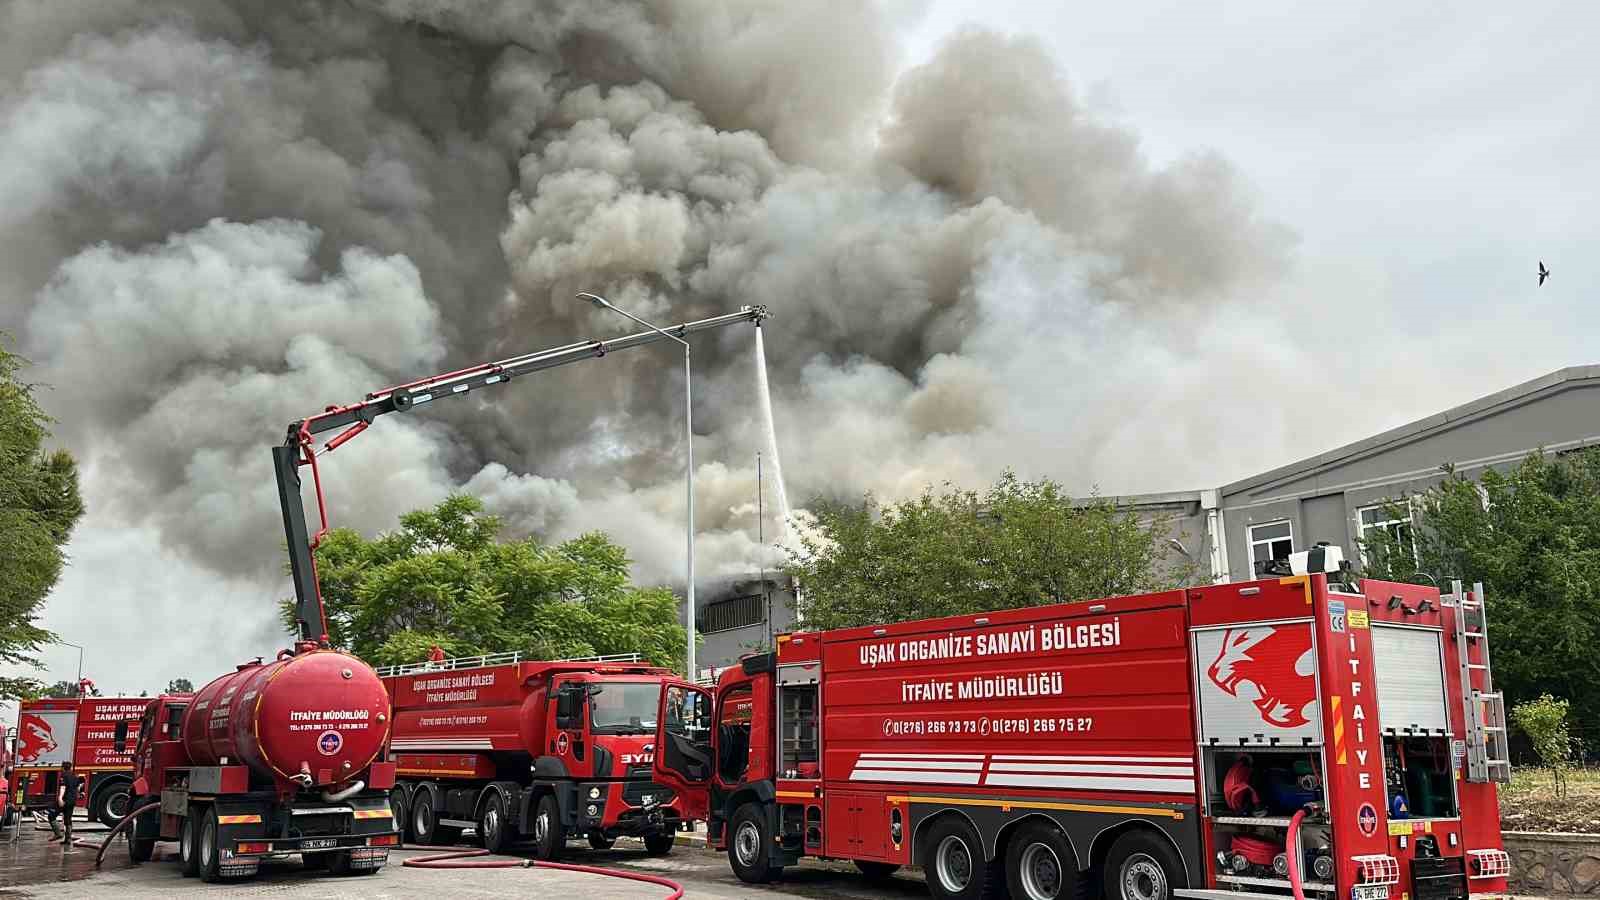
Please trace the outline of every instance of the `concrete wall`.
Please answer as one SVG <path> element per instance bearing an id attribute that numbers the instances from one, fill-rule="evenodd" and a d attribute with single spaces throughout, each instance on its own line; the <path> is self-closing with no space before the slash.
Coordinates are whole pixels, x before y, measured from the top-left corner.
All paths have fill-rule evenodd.
<path id="1" fill-rule="evenodd" d="M 741 627 L 701 634 L 701 639 L 697 653 L 697 664 L 702 670 L 713 667 L 719 669 L 734 663 L 742 656 L 769 645 L 769 634 L 778 634 L 793 630 L 795 621 L 793 593 L 786 579 L 775 579 L 769 576 L 767 586 L 771 593 L 771 624 L 764 621 Z M 702 608 L 723 598 L 761 591 L 759 580 L 752 578 L 723 585 L 714 590 L 707 590 L 697 597 Z"/>
<path id="2" fill-rule="evenodd" d="M 1522 832 L 1506 832 L 1503 836 L 1505 847 L 1512 860 L 1512 874 L 1508 884 L 1509 891 L 1515 894 L 1545 896 L 1600 896 L 1600 835 L 1592 835 Z"/>

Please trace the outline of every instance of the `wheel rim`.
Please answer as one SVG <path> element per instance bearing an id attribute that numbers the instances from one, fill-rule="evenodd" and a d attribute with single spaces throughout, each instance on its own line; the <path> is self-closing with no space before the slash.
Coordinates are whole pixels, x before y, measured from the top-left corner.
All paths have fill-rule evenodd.
<path id="1" fill-rule="evenodd" d="M 754 867 L 758 861 L 761 844 L 760 830 L 757 824 L 751 821 L 746 821 L 740 824 L 735 837 L 735 850 L 740 864 L 746 867 Z"/>
<path id="2" fill-rule="evenodd" d="M 537 815 L 534 825 L 534 833 L 535 841 L 541 844 L 545 843 L 550 830 L 550 819 L 548 811 L 542 810 Z"/>
<path id="3" fill-rule="evenodd" d="M 200 860 L 202 865 L 208 869 L 211 865 L 214 852 L 215 836 L 214 826 L 208 821 L 205 826 L 200 845 Z"/>
<path id="4" fill-rule="evenodd" d="M 973 874 L 973 861 L 970 849 L 965 841 L 958 835 L 948 835 L 939 844 L 936 850 L 936 874 L 943 889 L 949 893 L 959 893 L 965 890 L 971 882 Z"/>
<path id="5" fill-rule="evenodd" d="M 1123 864 L 1121 876 L 1122 894 L 1124 900 L 1167 900 L 1169 893 L 1166 874 L 1159 864 L 1147 854 L 1140 853 L 1132 856 Z"/>
<path id="6" fill-rule="evenodd" d="M 500 826 L 500 820 L 497 802 L 491 802 L 487 807 L 484 814 L 483 825 L 486 842 L 493 843 L 498 841 Z"/>
<path id="7" fill-rule="evenodd" d="M 1054 900 L 1061 895 L 1063 886 L 1063 872 L 1061 862 L 1053 847 L 1041 842 L 1036 842 L 1025 848 L 1020 860 L 1020 875 L 1025 894 L 1031 900 Z"/>
<path id="8" fill-rule="evenodd" d="M 128 793 L 118 792 L 111 795 L 108 799 L 105 807 L 108 813 L 113 817 L 119 819 L 123 818 L 127 813 L 129 805 L 129 797 Z"/>
<path id="9" fill-rule="evenodd" d="M 427 836 L 431 833 L 431 805 L 424 799 L 416 805 L 413 817 L 414 830 L 420 839 Z"/>
<path id="10" fill-rule="evenodd" d="M 186 818 L 180 832 L 180 858 L 186 863 L 194 857 L 192 818 Z"/>

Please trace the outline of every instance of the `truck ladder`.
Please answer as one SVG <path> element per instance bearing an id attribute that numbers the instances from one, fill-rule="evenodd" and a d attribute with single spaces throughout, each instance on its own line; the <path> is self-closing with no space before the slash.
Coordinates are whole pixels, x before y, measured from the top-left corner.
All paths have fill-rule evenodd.
<path id="1" fill-rule="evenodd" d="M 1466 727 L 1466 745 L 1467 781 L 1508 783 L 1511 779 L 1507 725 L 1503 694 L 1493 688 L 1483 584 L 1477 581 L 1470 592 L 1465 591 L 1461 580 L 1453 580 L 1451 593 L 1443 602 L 1455 608 L 1455 634 Z"/>
<path id="2" fill-rule="evenodd" d="M 382 666 L 375 669 L 379 677 L 390 677 L 427 672 L 461 670 L 513 664 L 525 661 L 572 663 L 616 664 L 621 665 L 644 663 L 644 658 L 637 652 L 595 655 L 548 660 L 539 659 L 519 651 L 451 658 L 436 662 L 427 661 L 416 663 Z"/>

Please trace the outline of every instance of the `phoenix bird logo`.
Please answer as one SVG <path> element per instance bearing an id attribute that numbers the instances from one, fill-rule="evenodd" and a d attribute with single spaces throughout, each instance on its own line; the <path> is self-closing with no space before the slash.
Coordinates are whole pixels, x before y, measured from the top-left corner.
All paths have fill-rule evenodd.
<path id="1" fill-rule="evenodd" d="M 1253 703 L 1265 723 L 1279 728 L 1297 728 L 1309 724 L 1317 706 L 1310 630 L 1302 626 L 1250 626 L 1230 629 L 1225 633 L 1221 650 L 1207 672 L 1212 683 L 1228 694 Z"/>

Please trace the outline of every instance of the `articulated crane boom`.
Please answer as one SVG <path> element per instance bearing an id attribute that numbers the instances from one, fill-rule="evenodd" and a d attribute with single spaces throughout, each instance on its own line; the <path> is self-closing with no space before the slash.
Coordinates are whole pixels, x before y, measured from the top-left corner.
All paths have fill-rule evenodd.
<path id="1" fill-rule="evenodd" d="M 379 415 L 407 411 L 436 400 L 463 395 L 478 388 L 505 383 L 521 376 L 668 339 L 668 335 L 685 339 L 689 334 L 744 322 L 757 325 L 769 315 L 764 306 L 746 306 L 739 312 L 662 328 L 665 334 L 650 330 L 607 341 L 585 341 L 487 363 L 402 384 L 367 394 L 362 401 L 346 406 L 330 406 L 322 413 L 289 423 L 285 442 L 272 450 L 296 599 L 300 647 L 324 645 L 329 641 L 313 552 L 330 528 L 317 465 L 316 435 L 343 428 L 320 452 L 333 451 L 368 428 Z M 302 504 L 300 466 L 311 466 L 321 527 L 314 535 L 309 534 Z"/>

